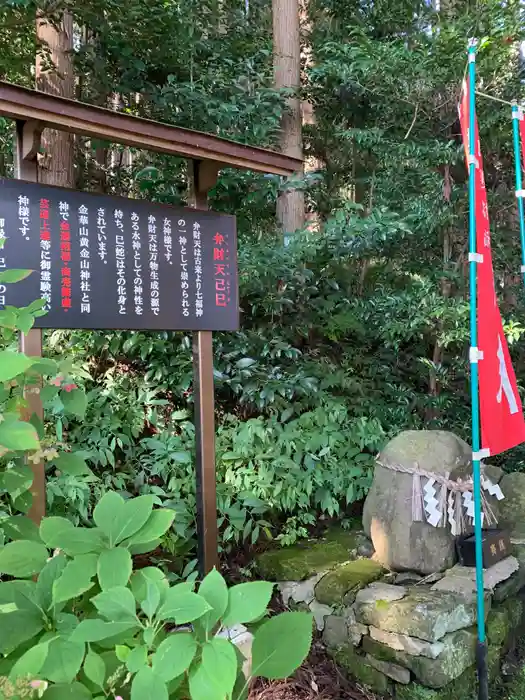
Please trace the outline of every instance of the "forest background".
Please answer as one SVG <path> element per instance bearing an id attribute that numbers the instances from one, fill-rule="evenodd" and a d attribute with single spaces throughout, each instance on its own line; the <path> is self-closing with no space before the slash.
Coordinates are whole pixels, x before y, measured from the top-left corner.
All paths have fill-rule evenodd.
<path id="1" fill-rule="evenodd" d="M 521 3 L 442 1 L 438 7 L 414 0 L 311 0 L 303 5 L 288 1 L 286 15 L 278 15 L 286 0 L 273 0 L 273 14 L 283 21 L 276 29 L 270 0 L 92 0 L 82 2 L 3 0 L 0 6 L 0 79 L 31 87 L 37 85 L 83 101 L 265 147 L 303 152 L 306 170 L 286 182 L 278 177 L 222 170 L 209 206 L 238 216 L 241 332 L 215 335 L 215 363 L 219 521 L 223 553 L 293 542 L 336 517 L 349 526 L 371 481 L 374 455 L 388 439 L 403 429 L 446 428 L 469 440 L 467 187 L 457 110 L 468 36 L 479 36 L 480 89 L 506 101 L 523 96 L 520 45 L 524 37 Z M 182 333 L 45 332 L 47 354 L 74 360 L 67 379 L 85 390 L 68 412 L 49 386 L 47 433 L 77 449 L 91 469 L 77 475 L 48 467 L 48 511 L 86 524 L 99 497 L 109 489 L 129 495 L 151 493 L 177 516 L 158 553 L 177 575 L 189 575 L 195 567 L 195 491 L 191 337 Z M 50 132 L 39 156 L 43 182 L 49 173 L 64 186 L 179 205 L 188 203 L 188 175 L 186 161 Z M 480 99 L 478 109 L 490 207 L 497 292 L 520 389 L 525 389 L 524 305 L 516 211 L 510 106 Z M 292 42 L 295 24 L 300 24 L 299 86 L 283 88 L 274 75 L 277 30 Z M 12 122 L 0 119 L 0 176 L 13 177 Z M 519 448 L 500 459 L 508 471 L 525 468 L 525 450 Z M 58 71 L 50 71 L 50 59 L 59 55 Z M 12 512 L 6 499 L 0 520 Z"/>

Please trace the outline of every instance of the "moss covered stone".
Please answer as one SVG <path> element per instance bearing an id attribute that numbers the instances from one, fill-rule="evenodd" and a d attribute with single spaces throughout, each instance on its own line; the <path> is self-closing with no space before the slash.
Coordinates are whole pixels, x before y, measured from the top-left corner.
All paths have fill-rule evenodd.
<path id="1" fill-rule="evenodd" d="M 519 538 L 525 537 L 525 474 L 518 472 L 514 472 L 509 474 L 505 474 L 500 483 L 500 485 L 505 497 L 499 504 L 500 508 L 500 516 L 499 525 L 509 529 L 514 537 Z"/>
<path id="2" fill-rule="evenodd" d="M 366 662 L 365 657 L 358 653 L 352 645 L 348 644 L 328 651 L 339 667 L 343 668 L 361 683 L 370 688 L 375 692 L 381 694 L 387 694 L 392 686 L 391 682 L 385 674 L 374 668 Z"/>
<path id="3" fill-rule="evenodd" d="M 358 547 L 362 540 L 362 533 L 355 531 L 346 531 L 338 528 L 333 531 L 329 531 L 323 539 L 305 542 L 290 547 L 268 550 L 257 557 L 257 567 L 260 574 L 265 579 L 275 581 L 299 581 L 331 569 L 340 564 L 355 558 Z"/>
<path id="4" fill-rule="evenodd" d="M 476 606 L 474 601 L 465 601 L 455 594 L 413 588 L 408 595 L 391 601 L 385 600 L 384 604 L 379 604 L 376 599 L 358 594 L 355 603 L 357 621 L 386 631 L 418 638 L 432 643 L 440 640 L 447 634 L 474 625 L 476 618 Z M 487 611 L 490 607 L 490 600 L 487 600 Z"/>
<path id="5" fill-rule="evenodd" d="M 440 691 L 429 689 L 414 683 L 407 686 L 402 686 L 396 689 L 396 700 L 442 700 L 444 697 Z"/>
<path id="6" fill-rule="evenodd" d="M 513 554 L 519 562 L 519 569 L 509 578 L 498 585 L 496 587 L 494 591 L 494 601 L 499 602 L 503 601 L 516 595 L 521 589 L 525 587 L 525 545 L 519 544 L 515 544 L 513 547 Z"/>
<path id="7" fill-rule="evenodd" d="M 507 608 L 502 606 L 498 608 L 491 610 L 487 619 L 487 637 L 490 647 L 495 647 L 499 648 L 504 645 L 509 636 L 511 624 L 510 623 L 509 612 Z"/>
<path id="8" fill-rule="evenodd" d="M 415 683 L 405 686 L 397 686 L 396 691 L 396 700 L 474 700 L 477 696 L 476 690 L 475 673 L 468 671 L 455 681 L 451 683 L 448 687 L 438 690 L 427 688 Z"/>
<path id="9" fill-rule="evenodd" d="M 360 559 L 342 564 L 327 573 L 317 584 L 315 590 L 316 599 L 321 603 L 328 605 L 337 605 L 341 604 L 346 594 L 351 591 L 356 591 L 374 581 L 380 578 L 383 571 L 382 567 L 377 563 L 368 559 Z"/>
<path id="10" fill-rule="evenodd" d="M 460 630 L 443 638 L 444 649 L 438 658 L 432 659 L 425 657 L 413 656 L 405 652 L 396 650 L 377 642 L 369 637 L 363 638 L 363 649 L 372 656 L 381 660 L 394 662 L 412 671 L 419 682 L 425 686 L 432 688 L 441 688 L 462 675 L 464 671 L 475 663 L 476 633 L 470 630 Z"/>
<path id="11" fill-rule="evenodd" d="M 512 631 L 515 631 L 522 627 L 524 623 L 525 611 L 525 606 L 523 598 L 517 598 L 512 600 L 507 600 L 502 604 L 508 610 L 509 616 L 510 627 Z"/>

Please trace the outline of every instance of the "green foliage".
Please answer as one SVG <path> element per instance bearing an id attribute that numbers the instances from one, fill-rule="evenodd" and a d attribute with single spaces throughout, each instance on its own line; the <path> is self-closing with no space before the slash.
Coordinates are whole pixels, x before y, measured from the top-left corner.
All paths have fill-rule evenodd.
<path id="1" fill-rule="evenodd" d="M 240 584 L 229 589 L 216 569 L 209 573 L 196 591 L 191 583 L 170 585 L 162 570 L 152 567 L 132 572 L 131 555 L 135 543 L 143 539 L 141 532 L 156 532 L 160 537 L 170 528 L 174 513 L 154 508 L 152 496 L 142 496 L 126 500 L 110 491 L 96 505 L 92 527 L 78 527 L 59 517 L 44 518 L 40 528 L 40 541 L 17 539 L 0 549 L 0 575 L 11 575 L 15 580 L 0 583 L 0 648 L 5 655 L 0 674 L 0 685 L 5 697 L 32 696 L 31 688 L 45 687 L 44 698 L 63 698 L 74 688 L 76 697 L 118 696 L 135 700 L 169 698 L 200 700 L 243 699 L 249 683 L 243 677 L 241 657 L 229 639 L 217 635 L 223 627 L 241 622 L 248 624 L 265 619 L 274 584 L 259 582 Z M 309 653 L 313 620 L 307 613 L 292 613 L 271 618 L 254 628 L 254 644 L 258 657 L 250 677 L 283 678 L 293 673 Z M 48 549 L 55 550 L 50 559 Z"/>
<path id="2" fill-rule="evenodd" d="M 404 429 L 449 428 L 469 440 L 468 331 L 468 283 L 466 257 L 466 178 L 456 110 L 468 35 L 480 36 L 479 74 L 483 89 L 504 100 L 523 97 L 518 43 L 525 37 L 516 3 L 485 2 L 483 17 L 471 3 L 436 6 L 418 1 L 364 4 L 355 0 L 310 1 L 302 27 L 303 62 L 301 99 L 313 106 L 314 123 L 303 125 L 307 173 L 288 182 L 278 177 L 222 169 L 210 199 L 213 208 L 237 215 L 242 331 L 214 336 L 220 543 L 224 554 L 274 540 L 284 545 L 306 536 L 319 519 L 346 518 L 351 505 L 363 499 L 370 482 L 373 455 L 391 436 Z M 26 508 L 31 475 L 21 461 L 27 449 L 39 455 L 33 430 L 13 408 L 28 379 L 44 375 L 45 427 L 38 426 L 42 452 L 47 456 L 48 510 L 77 524 L 90 522 L 96 503 L 108 490 L 129 496 L 147 496 L 178 516 L 163 536 L 165 511 L 133 545 L 137 552 L 155 542 L 155 556 L 169 563 L 172 577 L 193 575 L 195 563 L 195 466 L 191 338 L 184 333 L 54 332 L 45 337 L 54 362 L 28 366 L 9 389 L 9 409 L 0 425 L 0 442 L 10 442 L 0 487 L 5 495 L 2 517 L 6 539 L 28 525 L 12 518 Z M 90 0 L 66 3 L 79 27 L 73 57 L 81 100 L 262 146 L 276 146 L 287 94 L 273 89 L 271 2 L 267 0 L 195 4 L 191 0 L 130 2 Z M 520 256 L 516 226 L 510 121 L 507 106 L 477 101 L 490 207 L 497 288 L 519 382 L 525 364 L 522 346 Z M 91 140 L 78 140 L 74 162 L 78 188 L 177 204 L 187 202 L 188 174 L 185 161 Z M 64 5 L 16 0 L 4 6 L 2 76 L 28 86 L 32 79 L 35 11 L 59 13 Z M 276 198 L 283 189 L 302 188 L 312 225 L 284 247 L 275 223 Z M 12 353 L 17 328 L 28 330 L 39 305 L 0 312 L 5 342 L 0 352 Z M 7 122 L 0 121 L 0 173 L 12 174 L 12 141 Z M 524 468 L 524 451 L 516 450 L 503 461 L 507 469 Z M 101 568 L 107 584 L 123 585 L 108 567 Z M 13 281 L 23 273 L 11 270 L 1 283 Z M 16 368 L 0 362 L 6 379 Z"/>
<path id="3" fill-rule="evenodd" d="M 32 327 L 36 318 L 42 315 L 43 302 L 39 300 L 22 309 L 7 306 L 0 313 L 0 348 L 0 374 L 0 530 L 5 538 L 13 537 L 15 531 L 30 530 L 30 525 L 21 518 L 14 520 L 17 513 L 29 511 L 32 501 L 30 490 L 34 475 L 28 464 L 51 463 L 58 465 L 65 474 L 88 474 L 89 470 L 80 454 L 69 451 L 70 447 L 61 436 L 52 436 L 35 414 L 24 417 L 28 405 L 27 396 L 38 389 L 43 381 L 42 397 L 47 405 L 46 396 L 52 395 L 58 423 L 68 416 L 79 415 L 79 405 L 85 406 L 85 393 L 69 381 L 68 377 L 74 366 L 68 361 L 53 360 L 27 356 L 16 349 L 15 342 L 17 332 L 27 333 Z M 43 553 L 34 542 L 28 541 L 23 556 L 18 560 L 10 555 L 9 544 L 0 555 L 12 576 L 29 576 L 36 572 L 31 570 L 38 562 Z M 3 273 L 2 285 L 17 283 L 29 275 L 31 271 L 9 270 Z"/>

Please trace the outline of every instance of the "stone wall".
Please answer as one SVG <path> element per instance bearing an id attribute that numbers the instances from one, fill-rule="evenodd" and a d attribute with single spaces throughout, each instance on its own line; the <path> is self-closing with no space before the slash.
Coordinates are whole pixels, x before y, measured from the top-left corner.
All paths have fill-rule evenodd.
<path id="1" fill-rule="evenodd" d="M 278 583 L 284 602 L 290 607 L 308 608 L 312 611 L 328 652 L 339 666 L 378 694 L 403 700 L 471 700 L 475 685 L 476 613 L 474 571 L 457 565 L 442 573 L 425 576 L 415 572 L 388 573 L 375 561 L 364 556 L 372 554 L 365 533 L 336 531 L 327 532 L 326 539 L 260 555 L 258 564 L 261 575 Z M 501 658 L 513 646 L 516 635 L 525 627 L 525 544 L 517 544 L 513 555 L 486 571 L 487 632 L 489 647 L 489 667 L 492 677 L 499 676 Z"/>

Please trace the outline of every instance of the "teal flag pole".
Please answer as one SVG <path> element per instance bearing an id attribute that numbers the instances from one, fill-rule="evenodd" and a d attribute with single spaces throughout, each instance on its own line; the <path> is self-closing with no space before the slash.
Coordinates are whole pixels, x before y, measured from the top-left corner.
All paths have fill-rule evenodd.
<path id="1" fill-rule="evenodd" d="M 513 101 L 512 108 L 513 134 L 514 150 L 515 172 L 516 194 L 518 206 L 520 233 L 522 263 L 521 272 L 525 286 L 525 222 L 523 198 L 525 194 L 523 190 L 522 176 L 520 140 L 519 121 L 521 114 L 517 103 Z"/>
<path id="2" fill-rule="evenodd" d="M 470 289 L 470 337 L 471 343 L 470 356 L 473 466 L 473 476 L 476 565 L 477 609 L 477 623 L 478 635 L 477 652 L 478 694 L 479 700 L 488 700 L 487 650 L 486 646 L 484 582 L 483 567 L 481 502 L 480 437 L 479 386 L 477 336 L 477 266 L 479 258 L 477 254 L 476 227 L 476 144 L 475 113 L 476 51 L 477 41 L 471 38 L 468 47 L 469 113 L 469 228 L 469 267 Z"/>

